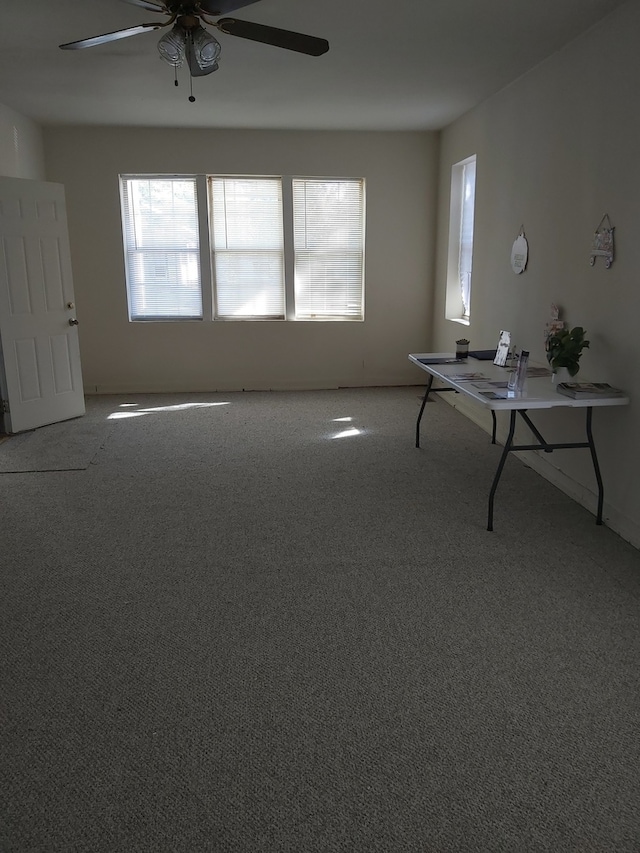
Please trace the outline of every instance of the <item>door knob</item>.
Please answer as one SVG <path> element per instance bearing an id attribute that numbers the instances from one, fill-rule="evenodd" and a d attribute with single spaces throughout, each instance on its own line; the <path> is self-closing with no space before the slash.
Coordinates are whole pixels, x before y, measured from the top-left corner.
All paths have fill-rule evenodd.
<path id="1" fill-rule="evenodd" d="M 75 318 L 70 318 L 68 321 L 68 322 L 70 326 L 77 326 L 78 324 L 78 320 Z"/>

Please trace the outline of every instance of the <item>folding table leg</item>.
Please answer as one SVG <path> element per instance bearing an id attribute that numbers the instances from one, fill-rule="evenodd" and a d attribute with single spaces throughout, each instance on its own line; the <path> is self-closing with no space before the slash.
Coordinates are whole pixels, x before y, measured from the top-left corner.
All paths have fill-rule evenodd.
<path id="1" fill-rule="evenodd" d="M 511 449 L 513 441 L 513 437 L 515 432 L 516 416 L 516 410 L 511 410 L 510 415 L 510 422 L 509 431 L 498 466 L 489 495 L 488 516 L 487 531 L 493 531 L 493 509 L 495 493 L 507 456 Z"/>
<path id="2" fill-rule="evenodd" d="M 603 483 L 601 475 L 592 433 L 592 407 L 588 407 L 586 411 L 586 429 L 589 447 L 591 454 L 594 470 L 598 486 L 598 503 L 596 521 L 596 525 L 602 525 L 603 501 Z"/>
<path id="3" fill-rule="evenodd" d="M 416 426 L 416 439 L 415 444 L 416 448 L 420 448 L 420 424 L 429 393 L 433 382 L 433 375 L 429 374 L 428 380 L 425 392 L 419 414 L 417 419 Z"/>

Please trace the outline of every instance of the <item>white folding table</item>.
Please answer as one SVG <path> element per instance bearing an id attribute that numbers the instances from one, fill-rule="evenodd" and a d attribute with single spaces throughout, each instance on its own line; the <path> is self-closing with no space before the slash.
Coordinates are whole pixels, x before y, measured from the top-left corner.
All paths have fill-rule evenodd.
<path id="1" fill-rule="evenodd" d="M 450 390 L 463 394 L 491 411 L 493 424 L 492 443 L 496 444 L 496 411 L 510 411 L 510 422 L 508 434 L 489 494 L 487 530 L 493 531 L 493 510 L 495 494 L 506 459 L 510 452 L 530 450 L 542 450 L 549 453 L 559 449 L 589 449 L 598 487 L 598 501 L 596 524 L 602 524 L 602 517 L 604 489 L 592 432 L 592 412 L 595 407 L 628 405 L 630 399 L 626 396 L 612 397 L 593 397 L 574 399 L 560 394 L 552 383 L 550 375 L 527 378 L 523 391 L 513 391 L 490 384 L 507 382 L 512 368 L 499 367 L 490 362 L 470 358 L 456 362 L 454 353 L 417 353 L 408 355 L 409 360 L 428 374 L 428 381 L 416 424 L 416 447 L 420 448 L 420 425 L 425 406 L 430 392 Z M 581 408 L 586 410 L 586 441 L 551 443 L 546 441 L 527 413 L 530 409 Z M 517 445 L 513 443 L 517 414 L 527 425 L 539 443 Z M 433 379 L 441 380 L 446 387 L 432 389 Z"/>

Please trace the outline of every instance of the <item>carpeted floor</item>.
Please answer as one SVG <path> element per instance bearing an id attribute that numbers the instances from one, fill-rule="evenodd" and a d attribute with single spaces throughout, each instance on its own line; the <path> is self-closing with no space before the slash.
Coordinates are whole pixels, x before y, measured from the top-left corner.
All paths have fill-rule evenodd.
<path id="1" fill-rule="evenodd" d="M 86 418 L 65 424 L 70 445 L 77 429 L 95 429 L 102 437 L 90 464 L 75 471 L 1 473 L 0 702 L 0 849 L 5 853 L 196 853 L 200 851 L 239 853 L 472 853 L 636 853 L 640 848 L 640 554 L 516 459 L 508 460 L 496 500 L 494 533 L 485 531 L 487 494 L 500 452 L 486 434 L 440 400 L 426 406 L 421 450 L 414 449 L 414 427 L 422 393 L 417 388 L 89 398 Z"/>
<path id="2" fill-rule="evenodd" d="M 109 423 L 102 421 L 94 422 L 80 418 L 71 423 L 67 422 L 58 423 L 27 432 L 9 436 L 0 435 L 0 473 L 15 473 L 83 470 L 89 465 L 106 439 L 109 429 Z"/>

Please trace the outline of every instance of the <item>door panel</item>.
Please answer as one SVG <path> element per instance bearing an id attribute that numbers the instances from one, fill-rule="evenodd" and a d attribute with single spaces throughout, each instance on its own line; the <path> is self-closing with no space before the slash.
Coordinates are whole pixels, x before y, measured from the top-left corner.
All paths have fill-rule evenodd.
<path id="1" fill-rule="evenodd" d="M 50 337 L 51 351 L 51 356 L 53 368 L 54 388 L 56 394 L 67 393 L 73 391 L 73 383 L 71 365 L 71 355 L 69 349 L 69 336 L 65 334 Z"/>
<path id="2" fill-rule="evenodd" d="M 9 403 L 9 411 L 5 416 L 5 429 L 9 432 L 18 432 L 82 415 L 85 411 L 77 327 L 68 322 L 76 317 L 63 186 L 56 184 L 0 177 L 0 342 L 4 369 L 0 373 L 2 395 Z"/>

